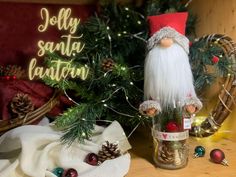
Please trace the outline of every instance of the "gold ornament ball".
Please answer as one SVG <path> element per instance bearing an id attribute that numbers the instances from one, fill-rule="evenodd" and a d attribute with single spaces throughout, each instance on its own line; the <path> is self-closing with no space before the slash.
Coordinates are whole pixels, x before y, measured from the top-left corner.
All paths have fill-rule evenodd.
<path id="1" fill-rule="evenodd" d="M 164 48 L 167 48 L 171 46 L 174 42 L 172 38 L 164 38 L 160 40 L 160 46 Z"/>

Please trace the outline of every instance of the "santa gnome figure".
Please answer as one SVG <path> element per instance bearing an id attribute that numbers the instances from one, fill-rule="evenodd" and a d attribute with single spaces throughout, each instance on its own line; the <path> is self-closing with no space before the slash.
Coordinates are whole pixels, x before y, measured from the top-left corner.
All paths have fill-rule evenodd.
<path id="1" fill-rule="evenodd" d="M 188 56 L 189 52 L 189 41 L 185 34 L 185 27 L 188 14 L 186 12 L 180 13 L 171 13 L 148 17 L 150 28 L 150 34 L 151 36 L 148 41 L 147 46 L 148 52 L 145 61 L 144 86 L 144 93 L 145 101 L 140 106 L 140 112 L 151 117 L 155 116 L 160 111 L 179 107 L 188 113 L 191 114 L 195 113 L 201 109 L 202 105 L 201 101 L 197 98 L 193 84 L 193 78 Z"/>

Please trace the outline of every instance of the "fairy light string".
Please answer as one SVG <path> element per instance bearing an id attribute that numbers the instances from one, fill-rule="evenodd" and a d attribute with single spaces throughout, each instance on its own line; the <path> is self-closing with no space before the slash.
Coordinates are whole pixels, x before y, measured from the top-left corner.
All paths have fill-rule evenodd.
<path id="1" fill-rule="evenodd" d="M 107 108 L 120 115 L 133 118 L 134 116 L 135 118 L 135 116 L 124 113 L 118 111 L 112 107 L 107 105 L 105 102 L 106 102 L 113 97 L 113 95 L 117 93 L 118 91 L 122 90 L 124 92 L 127 103 L 134 109 L 137 111 L 139 110 L 133 106 L 129 101 L 129 97 L 127 96 L 127 92 L 125 88 L 123 87 L 119 87 L 121 88 L 118 88 L 110 94 L 108 98 L 101 100 L 101 103 L 105 103 L 102 105 Z M 65 83 L 68 84 L 64 78 L 63 83 L 63 89 L 64 93 L 68 99 L 74 103 L 78 106 L 81 104 L 74 100 L 73 100 L 66 91 L 65 87 Z M 127 137 L 128 138 L 132 137 L 131 136 L 139 126 L 141 123 L 140 121 L 132 130 Z M 113 121 L 100 119 L 95 121 L 98 121 L 107 123 L 111 123 Z M 84 118 L 81 119 L 84 121 L 90 121 L 92 120 L 87 120 Z M 130 85 L 133 85 L 133 83 L 130 83 Z M 104 76 L 106 74 L 105 72 Z"/>
<path id="2" fill-rule="evenodd" d="M 63 87 L 63 91 L 67 98 L 71 101 L 78 106 L 81 105 L 79 103 L 75 101 L 70 97 L 66 91 L 65 86 L 65 82 L 68 86 L 68 84 L 64 78 L 62 86 Z"/>

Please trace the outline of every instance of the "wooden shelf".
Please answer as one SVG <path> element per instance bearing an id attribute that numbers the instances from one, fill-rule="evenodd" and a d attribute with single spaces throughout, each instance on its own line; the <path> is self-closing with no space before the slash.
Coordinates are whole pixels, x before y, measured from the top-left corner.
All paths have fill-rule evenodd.
<path id="1" fill-rule="evenodd" d="M 190 137 L 189 142 L 190 153 L 189 157 L 189 161 L 187 167 L 177 170 L 166 170 L 155 167 L 152 158 L 152 139 L 150 136 L 150 132 L 146 131 L 147 132 L 141 131 L 136 131 L 134 135 L 130 139 L 133 148 L 130 152 L 132 157 L 130 171 L 126 177 L 190 177 L 188 176 L 195 177 L 236 177 L 236 143 L 226 139 L 221 139 L 213 142 L 210 138 L 196 138 Z M 225 166 L 218 164 L 212 163 L 209 158 L 210 151 L 215 148 L 221 148 L 225 153 L 229 166 Z M 197 145 L 201 145 L 206 148 L 206 152 L 205 157 L 197 158 L 194 159 L 192 156 L 195 148 Z"/>

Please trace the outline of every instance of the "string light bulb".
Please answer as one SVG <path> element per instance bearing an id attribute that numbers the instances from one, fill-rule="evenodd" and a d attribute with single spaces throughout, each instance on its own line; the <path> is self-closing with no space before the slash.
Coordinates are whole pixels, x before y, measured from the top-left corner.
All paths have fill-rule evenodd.
<path id="1" fill-rule="evenodd" d="M 201 123 L 205 120 L 205 116 L 198 116 L 194 117 L 194 119 L 193 124 L 197 126 L 201 125 Z"/>
<path id="2" fill-rule="evenodd" d="M 108 73 L 109 72 L 104 73 L 103 77 L 104 76 L 105 78 Z"/>
<path id="3" fill-rule="evenodd" d="M 121 67 L 121 70 L 125 71 L 127 69 L 125 67 Z"/>

